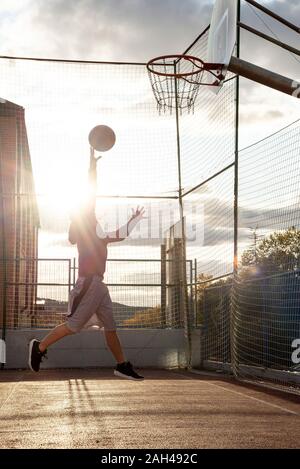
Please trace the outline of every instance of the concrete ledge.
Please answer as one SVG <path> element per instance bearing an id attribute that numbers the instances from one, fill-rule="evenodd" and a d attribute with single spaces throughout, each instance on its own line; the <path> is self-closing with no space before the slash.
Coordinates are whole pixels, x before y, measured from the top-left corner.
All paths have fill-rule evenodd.
<path id="1" fill-rule="evenodd" d="M 286 385 L 291 385 L 300 386 L 300 371 L 278 370 L 269 368 L 265 368 L 241 364 L 237 366 L 237 370 L 238 378 L 245 380 L 249 379 L 265 381 L 265 383 L 274 381 L 277 385 L 283 384 Z M 206 370 L 219 371 L 223 371 L 229 373 L 233 373 L 232 368 L 230 363 L 225 363 L 209 361 L 204 361 L 203 366 Z"/>
<path id="2" fill-rule="evenodd" d="M 182 367 L 186 365 L 184 329 L 134 329 L 120 329 L 118 333 L 125 352 L 126 358 L 139 367 L 160 367 L 164 368 L 175 367 Z M 115 366 L 115 360 L 107 348 L 103 332 L 98 330 L 83 331 L 75 335 L 66 337 L 52 346 L 48 352 L 48 360 L 43 360 L 42 369 L 56 368 L 107 367 Z M 34 330 L 6 330 L 6 358 L 5 369 L 22 368 L 28 368 L 28 343 L 33 338 L 42 339 L 49 331 L 38 329 Z"/>

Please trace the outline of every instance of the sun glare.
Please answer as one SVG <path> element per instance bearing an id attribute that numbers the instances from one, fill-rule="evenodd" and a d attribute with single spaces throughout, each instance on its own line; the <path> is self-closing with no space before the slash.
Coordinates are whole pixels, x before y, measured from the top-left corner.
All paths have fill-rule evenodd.
<path id="1" fill-rule="evenodd" d="M 82 184 L 80 189 L 77 188 L 68 184 L 54 188 L 52 185 L 52 190 L 46 192 L 47 194 L 48 207 L 53 211 L 54 210 L 59 213 L 64 213 L 71 214 L 78 209 L 83 205 L 86 199 L 87 189 L 86 185 Z"/>

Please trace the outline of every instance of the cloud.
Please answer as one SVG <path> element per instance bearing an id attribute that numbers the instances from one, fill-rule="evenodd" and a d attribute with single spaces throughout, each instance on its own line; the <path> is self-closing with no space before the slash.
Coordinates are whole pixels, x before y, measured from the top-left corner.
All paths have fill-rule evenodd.
<path id="1" fill-rule="evenodd" d="M 0 34 L 1 54 L 79 59 L 127 61 L 145 61 L 158 55 L 183 51 L 210 22 L 213 0 L 163 0 L 54 0 L 47 2 L 40 0 L 9 1 L 3 0 L 0 7 L 0 18 L 2 22 Z M 243 127 L 258 125 L 259 138 L 285 125 L 299 116 L 299 108 L 294 99 L 241 78 L 241 141 L 243 146 L 255 139 L 256 131 L 247 132 Z M 241 50 L 241 58 L 296 79 L 300 79 L 300 58 L 293 55 L 247 32 L 242 31 Z M 242 6 L 242 21 L 266 33 L 292 45 L 298 48 L 298 35 L 243 1 Z M 291 1 L 273 0 L 265 3 L 267 7 L 296 24 L 300 22 L 300 3 L 296 0 Z M 266 106 L 259 112 L 247 109 L 251 105 L 259 108 Z M 259 125 L 266 120 L 265 130 Z"/>
<path id="2" fill-rule="evenodd" d="M 2 0 L 0 8 L 0 17 L 2 24 L 0 34 L 1 54 L 79 59 L 130 61 L 146 61 L 151 57 L 166 53 L 182 52 L 209 23 L 212 9 L 212 0 L 77 0 L 53 0 L 46 2 L 42 0 Z M 241 78 L 241 98 L 240 102 L 241 118 L 240 138 L 242 146 L 260 138 L 299 117 L 299 101 Z M 242 32 L 241 54 L 242 58 L 290 77 L 300 78 L 300 59 L 246 32 Z M 207 244 L 227 242 L 232 233 L 228 217 L 231 209 L 227 204 L 211 200 L 206 221 L 205 239 Z M 244 1 L 241 20 L 271 35 L 272 32 L 282 40 L 298 48 L 298 36 L 278 23 L 259 12 L 259 17 L 264 18 L 265 25 Z M 298 0 L 283 1 L 275 0 L 264 3 L 271 9 L 295 23 L 300 23 L 300 4 Z M 266 220 L 272 228 L 276 226 L 276 213 L 268 210 L 248 210 L 240 209 L 240 215 L 243 223 L 252 225 L 258 220 Z M 44 229 L 55 230 L 52 225 L 57 222 L 56 213 L 51 218 L 49 212 L 43 220 Z M 291 218 L 292 212 L 286 209 L 280 226 L 285 226 Z M 67 229 L 67 220 L 59 220 L 59 229 Z M 66 242 L 57 238 L 53 244 L 61 245 Z M 45 94 L 45 81 L 40 89 Z M 101 103 L 102 112 L 107 104 Z M 212 209 L 218 205 L 217 213 Z M 15 78 L 17 86 L 22 86 Z M 132 242 L 139 246 L 140 241 Z"/>
<path id="3" fill-rule="evenodd" d="M 256 227 L 260 230 L 265 230 L 270 232 L 278 230 L 286 229 L 293 226 L 299 227 L 300 213 L 300 208 L 299 204 L 292 204 L 284 207 L 280 207 L 272 209 L 260 209 L 256 208 L 252 209 L 248 208 L 240 208 L 240 229 L 253 227 L 254 228 Z"/>
<path id="4" fill-rule="evenodd" d="M 294 98 L 241 77 L 240 82 L 240 112 L 241 117 L 240 136 L 241 148 L 278 130 L 299 117 L 299 103 Z M 290 53 L 246 31 L 241 30 L 241 58 L 272 71 L 296 80 L 300 78 L 300 57 Z M 299 35 L 245 2 L 242 2 L 242 14 L 241 21 L 273 37 L 299 49 Z M 295 24 L 300 24 L 300 3 L 296 0 L 291 1 L 273 0 L 262 3 L 268 8 Z"/>
<path id="5" fill-rule="evenodd" d="M 284 116 L 284 112 L 280 110 L 274 109 L 265 110 L 263 109 L 255 109 L 249 110 L 249 106 L 248 106 L 244 108 L 240 114 L 240 123 L 244 124 L 248 124 L 269 122 L 272 120 L 276 120 L 281 118 Z"/>
<path id="6" fill-rule="evenodd" d="M 108 0 L 52 0 L 48 2 L 41 0 L 2 0 L 0 8 L 0 17 L 2 21 L 1 36 L 1 53 L 10 53 L 14 55 L 23 55 L 55 56 L 64 58 L 133 61 L 144 61 L 155 55 L 183 51 L 210 22 L 213 0 L 184 0 Z M 271 35 L 273 34 L 297 47 L 298 39 L 297 35 L 246 3 L 242 9 L 242 21 L 247 23 Z M 245 58 L 254 53 L 255 61 L 286 67 L 284 62 L 274 59 L 281 50 L 243 31 L 247 42 L 242 47 L 242 53 Z M 300 17 L 300 5 L 298 1 L 285 1 L 275 0 L 266 3 L 268 7 L 296 24 Z M 282 57 L 293 60 L 297 71 L 297 62 L 284 51 Z M 267 47 L 269 52 L 265 53 Z"/>
<path id="7" fill-rule="evenodd" d="M 163 0 L 101 0 L 54 0 L 47 2 L 40 0 L 31 0 L 26 11 L 21 10 L 12 18 L 4 24 L 2 47 L 2 53 L 9 53 L 17 55 L 34 55 L 81 59 L 130 61 L 146 61 L 153 56 L 171 52 L 176 53 L 185 49 L 208 23 L 212 6 L 212 2 L 208 0 L 200 3 L 195 0 Z M 6 9 L 1 6 L 0 15 Z"/>

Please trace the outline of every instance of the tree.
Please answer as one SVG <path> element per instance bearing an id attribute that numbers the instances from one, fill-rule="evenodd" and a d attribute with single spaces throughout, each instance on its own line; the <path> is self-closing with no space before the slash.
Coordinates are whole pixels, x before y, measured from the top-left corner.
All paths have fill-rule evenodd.
<path id="1" fill-rule="evenodd" d="M 156 307 L 147 309 L 147 310 L 135 313 L 132 317 L 127 319 L 123 321 L 123 326 L 132 327 L 151 327 L 156 328 L 162 326 L 162 321 L 161 308 L 158 304 Z"/>
<path id="2" fill-rule="evenodd" d="M 225 278 L 217 280 L 213 280 L 213 275 L 201 273 L 197 276 L 197 324 L 203 324 L 205 320 L 205 314 L 216 309 L 223 300 L 225 290 L 227 294 L 230 289 L 232 282 L 232 278 L 230 277 Z"/>
<path id="3" fill-rule="evenodd" d="M 300 268 L 300 230 L 294 227 L 291 227 L 286 230 L 279 232 L 275 232 L 259 242 L 256 246 L 249 249 L 244 252 L 241 259 L 241 263 L 243 267 L 254 267 L 258 268 L 257 274 L 268 275 L 283 272 L 293 271 Z"/>
<path id="4" fill-rule="evenodd" d="M 197 287 L 196 285 L 197 290 L 198 300 L 203 294 L 203 292 L 210 284 L 213 278 L 213 275 L 208 274 L 208 275 L 204 273 L 200 273 L 197 277 Z"/>
<path id="5" fill-rule="evenodd" d="M 235 285 L 234 294 L 235 295 L 233 321 L 236 332 L 235 349 L 240 363 L 287 369 L 292 366 L 291 359 L 290 344 L 299 330 L 300 319 L 299 286 L 297 271 L 300 267 L 300 230 L 294 227 L 290 227 L 283 231 L 273 233 L 244 252 L 241 259 L 242 267 L 240 271 L 239 280 Z"/>

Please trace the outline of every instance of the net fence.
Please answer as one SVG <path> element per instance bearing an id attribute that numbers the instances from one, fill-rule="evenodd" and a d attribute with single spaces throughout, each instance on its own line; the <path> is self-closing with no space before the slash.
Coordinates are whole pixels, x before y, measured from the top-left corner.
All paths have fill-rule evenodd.
<path id="1" fill-rule="evenodd" d="M 1 59 L 0 143 L 1 147 L 1 221 L 2 225 L 1 248 L 1 317 L 6 329 L 31 327 L 50 328 L 65 319 L 68 295 L 77 277 L 77 249 L 68 242 L 68 230 L 71 214 L 82 202 L 88 189 L 89 146 L 88 135 L 91 128 L 100 123 L 105 123 L 115 130 L 117 141 L 113 149 L 103 157 L 98 165 L 98 178 L 96 215 L 104 231 L 113 231 L 127 222 L 135 206 L 145 206 L 147 216 L 126 241 L 109 246 L 109 259 L 105 280 L 110 288 L 116 321 L 119 327 L 172 327 L 177 328 L 182 326 L 179 308 L 180 289 L 175 288 L 170 269 L 166 267 L 172 255 L 172 249 L 165 255 L 162 267 L 161 253 L 171 228 L 178 220 L 178 181 L 176 151 L 176 129 L 173 116 L 158 116 L 145 65 L 96 64 Z"/>
<path id="2" fill-rule="evenodd" d="M 216 95 L 209 87 L 200 86 L 193 113 L 180 113 L 180 148 L 184 214 L 186 219 L 187 227 L 186 250 L 188 258 L 195 259 L 195 287 L 194 292 L 195 326 L 201 330 L 201 363 L 203 368 L 227 368 L 231 363 L 230 346 L 230 304 L 233 264 L 234 242 L 234 171 L 236 132 L 235 126 L 236 110 L 236 77 L 229 74 L 228 79 Z M 209 29 L 185 52 L 188 54 L 206 59 L 207 42 Z"/>
<path id="3" fill-rule="evenodd" d="M 105 279 L 111 294 L 118 328 L 184 329 L 189 351 L 193 329 L 201 329 L 201 361 L 204 368 L 232 370 L 236 377 L 279 384 L 299 391 L 299 370 L 297 346 L 300 335 L 300 323 L 298 299 L 299 269 L 299 170 L 300 126 L 299 121 L 266 139 L 240 151 L 238 189 L 235 194 L 236 105 L 237 79 L 230 74 L 217 96 L 207 87 L 199 87 L 192 108 L 177 113 L 158 113 L 145 64 L 96 63 L 92 64 L 9 59 L 1 59 L 0 142 L 1 227 L 0 242 L 0 314 L 2 330 L 41 328 L 51 328 L 65 319 L 68 297 L 78 275 L 77 249 L 68 242 L 70 215 L 80 204 L 88 188 L 87 179 L 89 156 L 88 135 L 91 128 L 102 123 L 113 127 L 117 137 L 116 145 L 99 162 L 96 213 L 104 231 L 111 231 L 128 221 L 133 206 L 145 206 L 147 217 L 125 242 L 110 245 Z M 208 36 L 207 28 L 186 52 L 205 60 Z M 238 244 L 239 266 L 237 272 L 233 274 L 235 240 Z M 238 220 L 235 220 L 234 201 L 238 196 Z M 238 240 L 234 236 L 234 221 L 238 221 Z"/>
<path id="4" fill-rule="evenodd" d="M 299 203 L 300 191 L 299 182 L 300 122 L 298 121 L 279 132 L 241 151 L 239 155 L 239 269 L 234 282 L 232 298 L 232 359 L 234 374 L 247 379 L 264 380 L 281 385 L 286 385 L 299 390 L 300 378 L 299 354 L 300 320 L 299 295 L 299 242 L 300 238 L 299 223 Z"/>
<path id="5" fill-rule="evenodd" d="M 180 294 L 177 282 L 170 283 L 168 272 L 176 269 L 178 262 L 174 260 L 156 259 L 113 259 L 107 260 L 107 282 L 113 302 L 114 315 L 118 328 L 151 328 L 158 329 L 183 327 L 183 316 L 180 309 Z M 78 266 L 76 258 L 70 259 L 27 259 L 16 259 L 0 261 L 1 271 L 6 270 L 7 281 L 2 293 L 6 311 L 5 320 L 5 326 L 9 329 L 27 329 L 36 328 L 43 329 L 52 328 L 66 320 L 69 293 L 74 286 L 77 276 Z M 190 299 L 193 286 L 191 275 L 191 261 L 187 261 L 187 287 Z M 191 302 L 188 307 L 193 308 Z"/>
<path id="6" fill-rule="evenodd" d="M 300 120 L 273 135 L 244 149 L 239 152 L 238 217 L 238 269 L 235 275 L 202 277 L 197 286 L 197 323 L 201 325 L 203 331 L 202 344 L 202 365 L 208 369 L 232 371 L 237 378 L 278 387 L 299 394 L 300 374 L 299 337 L 300 333 L 299 296 L 299 172 Z M 219 213 L 215 220 L 221 221 L 222 217 Z"/>

